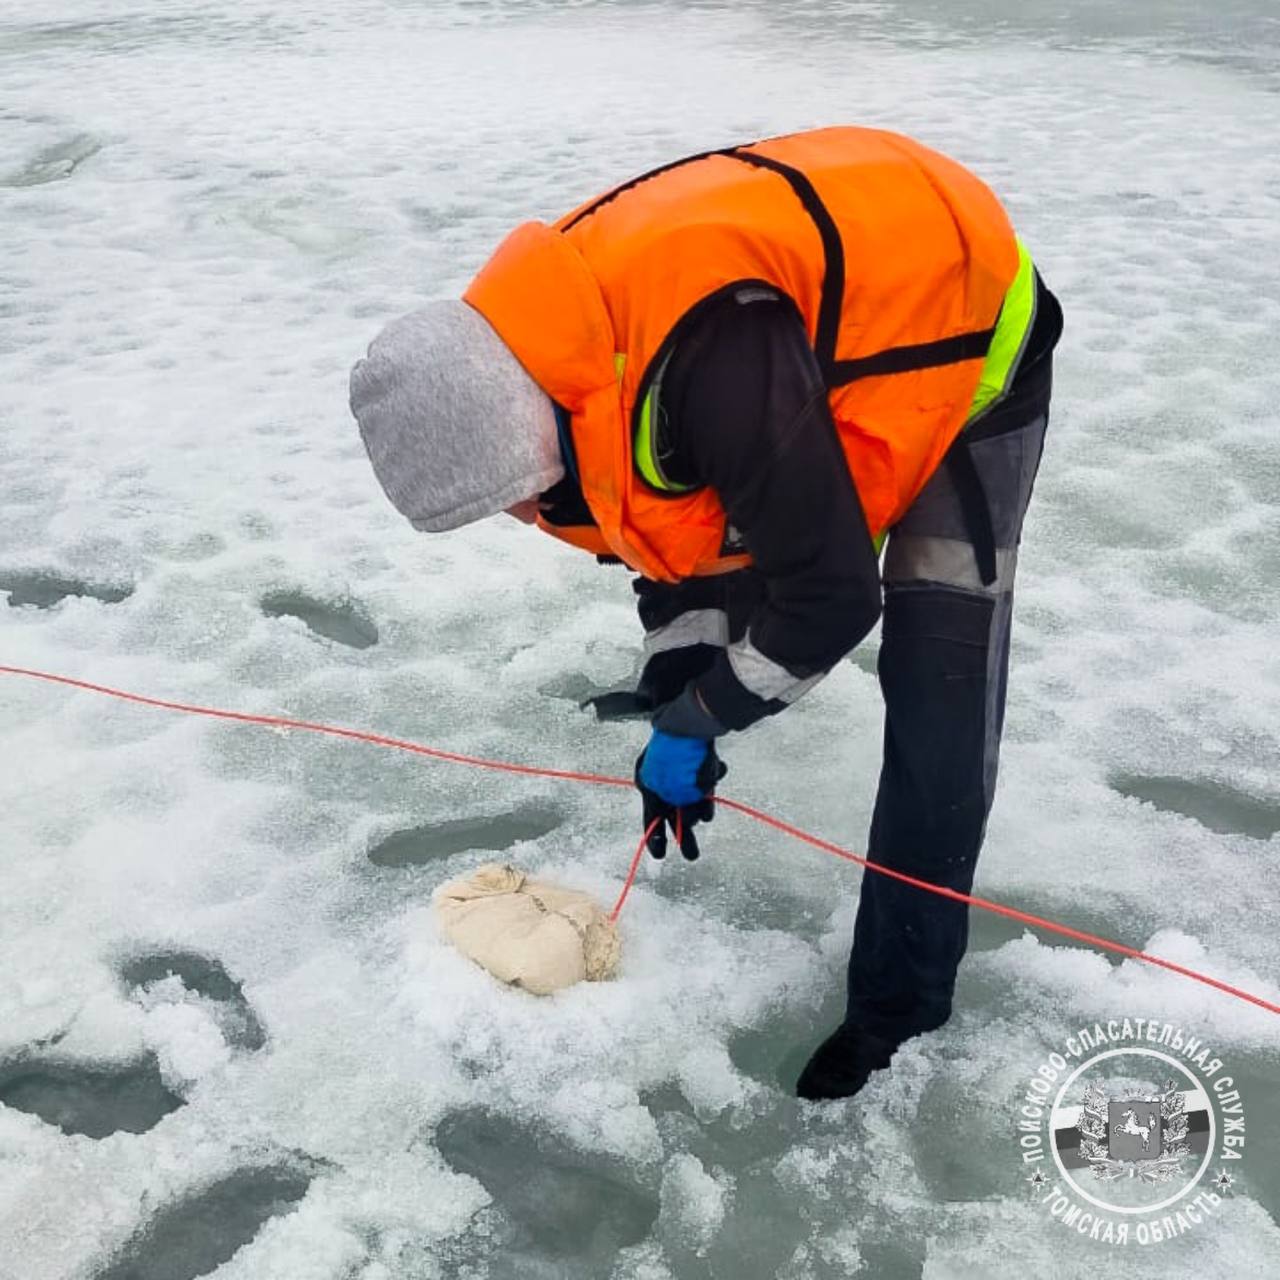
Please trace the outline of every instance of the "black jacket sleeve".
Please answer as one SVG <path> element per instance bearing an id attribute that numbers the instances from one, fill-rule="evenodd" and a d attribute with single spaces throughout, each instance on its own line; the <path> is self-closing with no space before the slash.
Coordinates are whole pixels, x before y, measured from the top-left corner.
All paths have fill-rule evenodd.
<path id="1" fill-rule="evenodd" d="M 720 498 L 733 532 L 753 557 L 758 590 L 744 634 L 730 642 L 658 718 L 659 728 L 696 737 L 743 728 L 795 701 L 866 635 L 879 617 L 881 602 L 878 558 L 830 415 L 826 393 L 799 314 L 787 299 L 761 299 L 755 290 L 747 303 L 730 296 L 698 320 L 696 332 L 680 342 L 659 389 L 664 410 L 664 469 L 676 480 L 710 485 Z"/>
<path id="2" fill-rule="evenodd" d="M 636 692 L 654 710 L 678 697 L 690 681 L 706 672 L 726 646 L 741 639 L 764 591 L 756 570 L 748 568 L 731 573 L 686 579 L 672 584 L 638 578 L 634 584 L 640 620 L 645 630 L 645 661 Z"/>

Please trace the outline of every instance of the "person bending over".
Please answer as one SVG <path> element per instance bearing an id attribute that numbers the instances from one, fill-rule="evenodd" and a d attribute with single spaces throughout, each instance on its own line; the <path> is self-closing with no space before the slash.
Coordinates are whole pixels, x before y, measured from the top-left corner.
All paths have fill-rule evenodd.
<path id="1" fill-rule="evenodd" d="M 510 233 L 459 299 L 437 301 L 388 325 L 351 373 L 351 405 L 376 475 L 393 504 L 420 530 L 438 533 L 506 510 L 573 546 L 633 569 L 647 656 L 634 700 L 652 714 L 651 736 L 635 771 L 653 856 L 664 856 L 669 826 L 686 857 L 697 857 L 696 824 L 711 817 L 720 739 L 787 709 L 884 619 L 877 669 L 885 703 L 883 758 L 867 851 L 871 862 L 968 893 L 994 793 L 1004 709 L 1017 548 L 1045 437 L 1061 311 L 990 189 L 959 164 L 895 132 L 838 126 L 692 156 L 626 182 L 548 225 L 530 221 Z M 804 1099 L 849 1097 L 908 1039 L 947 1021 L 968 928 L 967 907 L 873 872 L 863 876 L 849 964 L 846 1019 L 814 1052 L 796 1086 Z"/>

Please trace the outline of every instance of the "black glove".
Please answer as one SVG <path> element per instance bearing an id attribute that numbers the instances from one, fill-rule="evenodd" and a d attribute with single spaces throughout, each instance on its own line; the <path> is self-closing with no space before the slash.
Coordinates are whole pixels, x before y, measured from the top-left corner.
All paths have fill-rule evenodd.
<path id="1" fill-rule="evenodd" d="M 635 691 L 613 691 L 588 698 L 579 705 L 584 709 L 591 708 L 600 722 L 633 720 L 650 717 L 664 705 L 678 697 L 689 681 L 709 670 L 720 650 L 717 646 L 699 643 L 656 653 L 646 662 L 638 680 Z"/>
<path id="2" fill-rule="evenodd" d="M 727 766 L 718 758 L 713 741 L 708 741 L 705 757 L 696 771 L 695 786 L 701 797 L 695 801 L 679 805 L 671 803 L 645 784 L 642 778 L 647 751 L 642 753 L 636 760 L 634 779 L 642 798 L 643 810 L 643 828 L 647 833 L 647 846 L 652 858 L 663 859 L 667 850 L 667 825 L 674 832 L 682 854 L 689 861 L 696 860 L 701 854 L 693 828 L 698 822 L 710 822 L 715 814 L 714 788 L 727 772 Z"/>
<path id="3" fill-rule="evenodd" d="M 620 690 L 597 695 L 587 699 L 580 704 L 581 709 L 592 708 L 599 722 L 624 721 L 651 718 L 654 707 L 650 699 L 638 691 Z"/>

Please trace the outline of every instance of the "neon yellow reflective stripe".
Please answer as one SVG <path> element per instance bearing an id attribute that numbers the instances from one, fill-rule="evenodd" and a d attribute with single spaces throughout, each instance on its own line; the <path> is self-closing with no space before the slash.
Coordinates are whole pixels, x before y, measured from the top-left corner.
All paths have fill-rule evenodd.
<path id="1" fill-rule="evenodd" d="M 647 483 L 658 490 L 673 492 L 684 492 L 681 488 L 668 482 L 658 469 L 654 452 L 652 422 L 657 379 L 650 388 L 642 402 L 638 428 L 634 442 L 633 453 L 635 464 Z M 626 353 L 614 353 L 615 371 L 620 383 L 625 370 Z"/>
<path id="2" fill-rule="evenodd" d="M 1018 239 L 1019 268 L 1013 282 L 1006 294 L 970 408 L 968 420 L 972 420 L 988 408 L 1005 393 L 1023 349 L 1034 318 L 1036 293 L 1032 260 L 1024 244 Z"/>
<path id="3" fill-rule="evenodd" d="M 691 493 L 696 486 L 681 485 L 669 479 L 663 472 L 657 455 L 654 423 L 657 416 L 661 381 L 666 365 L 670 359 L 669 353 L 654 377 L 641 404 L 638 423 L 633 445 L 634 462 L 644 480 L 654 489 L 671 494 Z"/>
<path id="4" fill-rule="evenodd" d="M 656 467 L 653 450 L 652 423 L 654 394 L 651 388 L 645 397 L 641 407 L 638 430 L 635 438 L 634 456 L 636 464 L 645 481 L 656 489 L 665 490 L 668 486 Z"/>

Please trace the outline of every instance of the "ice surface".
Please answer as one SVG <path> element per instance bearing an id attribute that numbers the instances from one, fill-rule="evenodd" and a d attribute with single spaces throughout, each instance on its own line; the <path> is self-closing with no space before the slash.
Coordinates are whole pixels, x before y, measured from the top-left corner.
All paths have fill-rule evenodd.
<path id="1" fill-rule="evenodd" d="M 628 775 L 643 728 L 598 721 L 577 704 L 635 679 L 639 633 L 626 577 L 503 519 L 435 540 L 414 534 L 382 498 L 345 407 L 347 369 L 386 318 L 462 286 L 507 229 L 684 152 L 840 119 L 901 128 L 969 163 L 998 189 L 1068 314 L 1048 447 L 1022 551 L 1006 746 L 978 891 L 1151 950 L 1278 999 L 1280 647 L 1280 25 L 1268 0 L 949 4 L 946 0 L 802 0 L 725 4 L 312 0 L 66 0 L 0 12 L 0 633 L 0 663 L 49 669 L 171 698 L 358 726 L 466 752 Z M 612 900 L 639 832 L 626 792 L 475 772 L 349 742 L 190 719 L 0 676 L 0 1278 L 28 1280 L 215 1274 L 219 1280 L 378 1280 L 595 1275 L 638 1280 L 1021 1277 L 1264 1275 L 1280 1250 L 1280 1144 L 1271 1121 L 1280 1080 L 1275 1018 L 1179 978 L 977 915 L 952 1024 L 903 1052 L 853 1103 L 804 1107 L 787 1093 L 806 1054 L 838 1017 L 858 872 L 723 813 L 697 866 L 646 867 L 625 912 L 621 977 L 542 1002 L 498 987 L 442 944 L 430 921 L 431 890 L 496 854 Z M 1122 1260 L 1053 1225 L 1025 1193 L 1011 1116 L 1033 1067 L 1076 1026 L 1119 1015 L 1179 1021 L 1228 1061 L 1249 1110 L 1248 1146 L 1220 1218 L 1197 1233 Z M 873 801 L 881 727 L 872 643 L 787 714 L 726 745 L 727 790 L 858 849 Z"/>
<path id="2" fill-rule="evenodd" d="M 706 1170 L 696 1157 L 688 1153 L 673 1156 L 664 1173 L 660 1201 L 663 1234 L 675 1248 L 683 1248 L 704 1255 L 722 1228 L 731 1189 Z"/>

